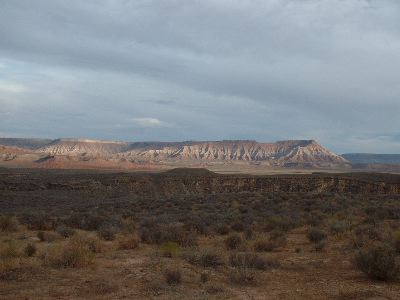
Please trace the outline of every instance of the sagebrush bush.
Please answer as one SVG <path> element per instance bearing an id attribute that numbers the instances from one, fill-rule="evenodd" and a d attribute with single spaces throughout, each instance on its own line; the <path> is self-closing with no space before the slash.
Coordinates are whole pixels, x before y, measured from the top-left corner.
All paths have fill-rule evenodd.
<path id="1" fill-rule="evenodd" d="M 181 251 L 180 247 L 179 246 L 176 242 L 168 242 L 161 245 L 161 249 L 163 256 L 168 257 L 175 257 L 179 255 Z"/>
<path id="2" fill-rule="evenodd" d="M 395 248 L 398 253 L 400 253 L 400 230 L 396 231 L 392 234 L 393 243 Z"/>
<path id="3" fill-rule="evenodd" d="M 106 225 L 102 225 L 98 230 L 97 233 L 100 238 L 107 241 L 111 241 L 115 240 L 117 231 L 117 229 L 116 227 L 111 225 L 105 224 Z"/>
<path id="4" fill-rule="evenodd" d="M 0 260 L 0 281 L 5 278 L 7 278 L 8 275 L 20 267 L 20 262 L 19 258 L 3 258 L 1 259 Z"/>
<path id="5" fill-rule="evenodd" d="M 37 252 L 37 248 L 36 248 L 35 244 L 29 243 L 31 244 L 26 245 L 24 249 L 24 254 L 29 257 L 31 257 Z"/>
<path id="6" fill-rule="evenodd" d="M 396 260 L 396 252 L 394 248 L 389 245 L 382 243 L 378 243 L 369 248 L 360 250 L 357 253 L 355 257 L 355 264 L 357 268 L 358 268 L 368 276 L 371 278 L 379 280 L 390 280 L 394 279 L 398 277 L 400 273 L 400 269 L 399 265 Z"/>
<path id="7" fill-rule="evenodd" d="M 37 236 L 41 242 L 53 242 L 60 238 L 60 235 L 58 233 L 50 231 L 39 231 L 37 234 Z"/>
<path id="8" fill-rule="evenodd" d="M 231 250 L 238 249 L 240 245 L 241 246 L 243 241 L 242 240 L 241 236 L 237 234 L 231 234 L 224 241 L 227 248 L 227 249 Z"/>
<path id="9" fill-rule="evenodd" d="M 252 269 L 245 267 L 234 267 L 229 273 L 228 277 L 231 283 L 235 285 L 255 285 L 256 283 L 257 276 L 256 272 Z"/>
<path id="10" fill-rule="evenodd" d="M 76 233 L 77 232 L 73 229 L 64 225 L 60 225 L 56 227 L 56 232 L 61 236 L 65 238 L 66 238 L 70 237 Z"/>
<path id="11" fill-rule="evenodd" d="M 330 230 L 332 234 L 338 234 L 343 233 L 346 229 L 346 224 L 344 222 L 336 221 L 330 224 Z"/>
<path id="12" fill-rule="evenodd" d="M 133 235 L 128 236 L 124 237 L 120 240 L 119 241 L 119 249 L 122 250 L 129 250 L 136 249 L 139 245 L 139 241 L 137 237 Z"/>
<path id="13" fill-rule="evenodd" d="M 231 225 L 231 229 L 237 232 L 243 232 L 245 230 L 245 226 L 242 222 L 238 221 L 236 222 Z"/>
<path id="14" fill-rule="evenodd" d="M 133 234 L 135 232 L 136 228 L 136 223 L 132 217 L 130 217 L 123 219 L 121 222 L 121 226 L 123 231 Z"/>
<path id="15" fill-rule="evenodd" d="M 244 233 L 246 240 L 250 240 L 254 238 L 254 232 L 252 228 L 247 228 L 244 232 Z"/>
<path id="16" fill-rule="evenodd" d="M 168 242 L 176 242 L 179 246 L 184 247 L 189 247 L 197 245 L 197 237 L 193 231 L 187 229 L 182 226 L 168 225 L 170 226 L 163 226 L 156 224 L 153 221 L 148 223 L 143 223 L 139 231 L 139 234 L 142 242 L 152 244 L 157 244 L 159 245 Z"/>
<path id="17" fill-rule="evenodd" d="M 326 240 L 322 240 L 316 243 L 314 243 L 314 247 L 317 252 L 320 252 L 324 250 L 326 246 Z"/>
<path id="18" fill-rule="evenodd" d="M 294 225 L 288 218 L 284 218 L 279 216 L 273 216 L 266 220 L 264 227 L 265 232 L 266 231 L 279 230 L 283 231 L 287 231 L 294 227 L 295 223 Z"/>
<path id="19" fill-rule="evenodd" d="M 104 247 L 103 243 L 99 237 L 97 235 L 85 232 L 81 232 L 77 233 L 67 240 L 68 243 L 72 243 L 86 245 L 92 253 L 101 253 L 104 251 Z"/>
<path id="20" fill-rule="evenodd" d="M 220 224 L 215 227 L 215 232 L 216 232 L 221 235 L 226 235 L 230 232 L 230 228 L 225 224 Z"/>
<path id="21" fill-rule="evenodd" d="M 79 236 L 73 236 L 67 243 L 55 245 L 48 247 L 43 255 L 43 260 L 44 264 L 49 266 L 61 268 L 66 267 L 70 267 L 74 268 L 85 267 L 93 263 L 94 257 L 94 253 L 90 247 L 90 245 L 83 237 Z"/>
<path id="22" fill-rule="evenodd" d="M 252 253 L 235 253 L 230 255 L 229 260 L 231 266 L 234 267 L 244 267 L 254 269 L 262 270 L 266 270 L 270 265 L 270 261 L 269 261 L 262 257 L 256 254 Z"/>
<path id="23" fill-rule="evenodd" d="M 307 235 L 307 239 L 308 238 L 310 242 L 317 243 L 321 242 L 321 241 L 326 239 L 327 238 L 327 234 L 322 230 L 317 228 L 312 228 L 308 231 Z"/>
<path id="24" fill-rule="evenodd" d="M 87 289 L 92 293 L 96 295 L 104 295 L 116 292 L 119 288 L 118 285 L 112 282 L 111 283 L 109 279 L 98 279 L 92 282 L 91 282 L 87 285 Z"/>
<path id="25" fill-rule="evenodd" d="M 54 230 L 57 223 L 57 218 L 53 216 L 50 216 L 46 214 L 38 213 L 40 214 L 26 214 L 22 215 L 19 219 L 20 222 L 28 227 L 28 229 L 33 230 L 39 230 L 43 231 Z"/>
<path id="26" fill-rule="evenodd" d="M 185 257 L 189 262 L 190 263 L 194 265 L 198 265 L 204 267 L 214 267 L 214 268 L 225 264 L 221 254 L 215 250 L 213 249 L 202 249 L 200 252 L 187 254 Z"/>
<path id="27" fill-rule="evenodd" d="M 17 245 L 15 241 L 11 241 L 4 244 L 0 244 L 0 258 L 5 259 L 13 258 L 17 258 L 22 256 L 22 249 Z"/>
<path id="28" fill-rule="evenodd" d="M 200 281 L 203 283 L 205 283 L 209 281 L 209 277 L 210 277 L 208 273 L 204 272 L 203 271 L 200 275 Z"/>
<path id="29" fill-rule="evenodd" d="M 16 217 L 12 216 L 0 216 L 0 231 L 5 232 L 14 232 L 18 230 L 18 227 L 19 223 Z"/>
<path id="30" fill-rule="evenodd" d="M 258 239 L 254 244 L 254 250 L 258 252 L 268 252 L 272 251 L 279 246 L 278 245 L 278 244 L 268 239 Z"/>
<path id="31" fill-rule="evenodd" d="M 213 283 L 206 286 L 206 292 L 209 294 L 214 295 L 219 293 L 223 293 L 224 292 L 224 288 L 223 287 L 216 284 L 217 283 Z"/>
<path id="32" fill-rule="evenodd" d="M 164 271 L 164 275 L 166 283 L 170 285 L 174 285 L 179 284 L 181 283 L 182 275 L 180 269 L 176 268 L 172 268 Z"/>

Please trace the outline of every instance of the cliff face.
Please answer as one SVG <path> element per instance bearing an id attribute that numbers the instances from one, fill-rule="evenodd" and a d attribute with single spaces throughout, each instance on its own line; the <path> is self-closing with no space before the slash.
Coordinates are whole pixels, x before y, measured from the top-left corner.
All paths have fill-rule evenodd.
<path id="1" fill-rule="evenodd" d="M 105 164 L 105 160 L 117 165 L 127 163 L 128 167 L 134 167 L 134 164 L 171 164 L 178 163 L 190 165 L 204 163 L 232 164 L 237 163 L 249 163 L 275 167 L 341 167 L 349 165 L 346 160 L 323 147 L 313 140 L 298 140 L 282 141 L 274 143 L 259 143 L 255 141 L 226 141 L 204 142 L 148 143 L 133 143 L 106 141 L 66 139 L 57 139 L 37 149 L 23 148 L 33 154 L 42 156 L 35 160 L 39 167 L 46 162 L 46 167 L 51 167 L 51 163 L 57 167 L 64 165 L 68 169 L 68 162 L 73 162 L 83 168 L 87 165 L 94 166 L 99 162 L 99 167 Z M 71 158 L 59 160 L 57 156 Z M 12 158 L 18 161 L 18 153 Z M 51 156 L 52 160 L 46 159 Z"/>
<path id="2" fill-rule="evenodd" d="M 333 153 L 312 140 L 300 140 L 296 141 L 284 141 L 273 143 L 260 143 L 253 141 L 228 141 L 206 142 L 175 146 L 171 145 L 157 149 L 133 149 L 124 153 L 120 153 L 121 157 L 125 157 L 143 161 L 149 160 L 154 161 L 189 161 L 224 162 L 233 163 L 241 161 L 246 162 L 264 163 L 265 165 L 286 167 L 295 166 L 307 166 L 311 167 L 344 165 L 348 163 L 345 159 Z"/>
<path id="3" fill-rule="evenodd" d="M 48 144 L 37 151 L 44 153 L 51 155 L 67 155 L 74 156 L 78 155 L 101 156 L 109 156 L 116 153 L 128 150 L 128 143 L 120 142 L 107 141 L 71 139 L 57 139 Z"/>

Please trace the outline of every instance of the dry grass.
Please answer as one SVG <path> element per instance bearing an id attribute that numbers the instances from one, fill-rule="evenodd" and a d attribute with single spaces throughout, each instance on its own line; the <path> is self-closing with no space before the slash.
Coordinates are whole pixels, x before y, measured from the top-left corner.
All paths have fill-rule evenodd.
<path id="1" fill-rule="evenodd" d="M 128 235 L 130 236 L 125 236 L 121 238 L 118 242 L 118 248 L 121 250 L 131 250 L 135 249 L 139 247 L 139 239 L 134 235 Z"/>
<path id="2" fill-rule="evenodd" d="M 97 245 L 92 243 L 93 240 L 87 240 L 84 236 L 80 235 L 76 235 L 70 239 L 65 243 L 56 244 L 48 246 L 44 253 L 42 254 L 44 265 L 55 267 L 57 268 L 70 267 L 74 268 L 85 267 L 92 264 L 94 262 L 95 252 L 97 249 Z"/>

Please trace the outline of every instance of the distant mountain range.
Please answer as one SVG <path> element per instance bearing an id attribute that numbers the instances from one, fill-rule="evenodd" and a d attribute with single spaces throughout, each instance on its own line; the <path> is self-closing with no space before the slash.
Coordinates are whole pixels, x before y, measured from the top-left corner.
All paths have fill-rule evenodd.
<path id="1" fill-rule="evenodd" d="M 400 154 L 382 154 L 362 153 L 351 153 L 347 154 L 343 154 L 342 157 L 343 157 L 349 161 L 354 164 L 400 164 Z"/>
<path id="2" fill-rule="evenodd" d="M 313 140 L 296 140 L 280 141 L 273 143 L 261 143 L 250 140 L 204 141 L 170 142 L 127 142 L 105 141 L 82 139 L 58 139 L 54 140 L 42 139 L 26 139 L 0 138 L 0 165 L 57 168 L 139 168 L 144 166 L 173 165 L 226 164 L 239 164 L 258 165 L 267 167 L 290 168 L 335 168 L 350 167 L 349 161 L 323 147 Z"/>

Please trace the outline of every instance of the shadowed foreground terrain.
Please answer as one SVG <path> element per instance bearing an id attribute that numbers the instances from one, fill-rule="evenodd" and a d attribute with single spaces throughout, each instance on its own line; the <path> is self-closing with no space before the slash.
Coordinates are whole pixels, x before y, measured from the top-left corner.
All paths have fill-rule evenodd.
<path id="1" fill-rule="evenodd" d="M 101 173 L 93 171 L 23 170 L 0 169 L 0 299 L 7 299 L 233 299 L 397 299 L 400 292 L 399 270 L 400 238 L 400 175 L 359 173 L 351 174 L 319 174 L 262 176 L 246 175 L 221 175 L 202 169 L 177 169 L 161 173 Z"/>

